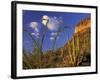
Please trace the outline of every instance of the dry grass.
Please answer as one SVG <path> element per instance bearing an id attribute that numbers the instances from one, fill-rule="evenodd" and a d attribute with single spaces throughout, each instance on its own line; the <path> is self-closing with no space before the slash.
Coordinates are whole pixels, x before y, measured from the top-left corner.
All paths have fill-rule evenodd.
<path id="1" fill-rule="evenodd" d="M 91 61 L 90 56 L 91 55 L 90 52 L 91 51 L 90 48 L 91 45 L 89 44 L 91 43 L 90 38 L 90 27 L 88 28 L 82 32 L 77 33 L 77 34 L 75 33 L 72 38 L 72 39 L 68 41 L 68 42 L 65 46 L 61 48 L 56 50 L 57 51 L 49 51 L 41 54 L 40 50 L 37 47 L 35 50 L 32 54 L 25 53 L 25 52 L 24 50 L 23 57 L 23 69 L 32 69 L 47 68 L 51 68 L 70 67 L 85 66 L 90 66 Z"/>

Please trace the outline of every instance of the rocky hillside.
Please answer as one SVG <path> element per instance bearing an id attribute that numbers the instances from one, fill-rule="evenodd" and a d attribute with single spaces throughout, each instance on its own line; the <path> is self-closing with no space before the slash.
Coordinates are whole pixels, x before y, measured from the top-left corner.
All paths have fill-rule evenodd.
<path id="1" fill-rule="evenodd" d="M 73 35 L 72 39 L 69 41 L 68 42 L 62 49 L 63 53 L 62 53 L 65 57 L 65 52 L 67 56 L 67 54 L 68 54 L 70 58 L 70 62 L 71 60 L 70 64 L 74 66 L 79 66 L 79 65 L 83 66 L 90 65 L 90 56 L 91 54 L 90 53 L 91 49 L 90 51 L 91 47 L 90 49 L 91 45 L 91 41 L 90 38 L 91 40 L 90 30 L 91 22 L 90 18 L 85 18 L 87 19 L 82 20 L 80 23 L 76 25 L 75 32 Z"/>
<path id="2" fill-rule="evenodd" d="M 89 16 L 88 18 L 84 19 L 76 25 L 75 29 L 75 33 L 82 32 L 88 28 L 90 28 L 91 24 L 91 21 Z"/>

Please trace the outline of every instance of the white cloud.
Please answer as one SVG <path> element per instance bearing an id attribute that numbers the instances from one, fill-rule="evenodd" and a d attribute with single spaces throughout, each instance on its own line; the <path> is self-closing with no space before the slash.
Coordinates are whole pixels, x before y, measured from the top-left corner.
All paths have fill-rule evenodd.
<path id="1" fill-rule="evenodd" d="M 31 35 L 36 35 L 36 33 L 31 33 Z"/>
<path id="2" fill-rule="evenodd" d="M 38 23 L 36 22 L 30 22 L 30 27 L 34 29 L 38 27 Z"/>
<path id="3" fill-rule="evenodd" d="M 52 36 L 56 36 L 57 34 L 57 32 L 52 32 L 51 34 Z"/>
<path id="4" fill-rule="evenodd" d="M 49 20 L 49 17 L 46 15 L 45 14 L 42 18 L 42 23 L 45 27 L 46 26 Z"/>
<path id="5" fill-rule="evenodd" d="M 47 26 L 49 30 L 57 30 L 57 28 L 55 24 L 56 23 L 51 22 L 50 24 L 49 22 Z"/>
<path id="6" fill-rule="evenodd" d="M 60 23 L 60 20 L 56 17 L 49 17 L 49 21 L 47 25 L 47 28 L 52 31 L 57 31 L 58 30 L 60 26 L 59 27 Z"/>
<path id="7" fill-rule="evenodd" d="M 54 37 L 50 37 L 50 40 L 54 40 Z"/>
<path id="8" fill-rule="evenodd" d="M 47 15 L 43 15 L 43 19 L 47 19 L 48 21 L 49 17 Z"/>
<path id="9" fill-rule="evenodd" d="M 41 34 L 39 33 L 33 33 L 35 32 L 31 33 L 31 35 L 38 36 Z"/>
<path id="10" fill-rule="evenodd" d="M 48 29 L 52 31 L 55 30 L 57 31 L 59 27 L 59 24 L 61 24 L 60 21 L 61 23 L 61 19 L 57 18 L 56 16 L 52 17 L 46 16 L 48 15 L 43 15 L 42 20 L 42 24 L 48 28 Z"/>
<path id="11" fill-rule="evenodd" d="M 30 24 L 29 24 L 31 28 L 35 30 L 37 32 L 39 32 L 38 26 L 38 22 L 30 22 Z"/>

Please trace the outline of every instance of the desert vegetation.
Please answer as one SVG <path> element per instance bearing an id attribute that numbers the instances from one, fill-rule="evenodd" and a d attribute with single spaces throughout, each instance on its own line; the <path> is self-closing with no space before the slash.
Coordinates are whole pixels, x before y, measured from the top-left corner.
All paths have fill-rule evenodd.
<path id="1" fill-rule="evenodd" d="M 42 51 L 42 43 L 40 47 L 38 47 L 36 43 L 34 49 L 34 50 L 31 54 L 24 50 L 23 51 L 23 69 L 32 69 L 47 68 L 53 68 L 68 67 L 86 66 L 90 66 L 91 64 L 91 37 L 90 32 L 91 34 L 90 30 L 91 30 L 90 26 L 91 22 L 90 18 L 87 18 L 83 20 L 78 23 L 75 28 L 75 32 L 73 34 L 72 38 L 68 40 L 68 42 L 62 47 L 55 50 L 54 51 L 54 47 L 57 36 L 55 36 L 55 39 L 54 44 L 52 48 L 52 50 L 49 50 L 45 52 Z M 46 25 L 48 21 L 44 21 L 43 24 Z M 46 32 L 45 30 L 43 38 L 44 37 Z"/>

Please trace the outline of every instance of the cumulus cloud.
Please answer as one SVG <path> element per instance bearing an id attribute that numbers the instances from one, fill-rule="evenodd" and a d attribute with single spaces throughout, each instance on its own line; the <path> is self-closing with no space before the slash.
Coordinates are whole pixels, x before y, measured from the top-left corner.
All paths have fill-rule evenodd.
<path id="1" fill-rule="evenodd" d="M 36 22 L 30 22 L 30 27 L 33 28 L 33 29 L 38 27 L 38 23 Z"/>
<path id="2" fill-rule="evenodd" d="M 59 28 L 62 21 L 62 20 L 58 18 L 55 16 L 53 17 L 49 17 L 49 21 L 47 25 L 47 28 L 52 31 L 55 30 L 53 31 L 57 31 Z"/>
<path id="3" fill-rule="evenodd" d="M 51 34 L 52 36 L 56 36 L 57 34 L 57 32 L 52 32 Z"/>
<path id="4" fill-rule="evenodd" d="M 35 30 L 37 32 L 39 32 L 38 27 L 38 22 L 30 22 L 30 24 L 29 24 L 31 28 Z"/>
<path id="5" fill-rule="evenodd" d="M 50 37 L 50 40 L 54 40 L 54 37 Z"/>
<path id="6" fill-rule="evenodd" d="M 43 15 L 42 18 L 42 24 L 48 28 L 50 30 L 58 30 L 59 26 L 60 23 L 61 25 L 62 20 L 63 19 L 59 17 L 58 19 L 56 16 L 52 17 L 45 15 Z"/>
<path id="7" fill-rule="evenodd" d="M 31 35 L 36 35 L 36 33 L 31 33 Z"/>

